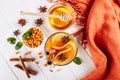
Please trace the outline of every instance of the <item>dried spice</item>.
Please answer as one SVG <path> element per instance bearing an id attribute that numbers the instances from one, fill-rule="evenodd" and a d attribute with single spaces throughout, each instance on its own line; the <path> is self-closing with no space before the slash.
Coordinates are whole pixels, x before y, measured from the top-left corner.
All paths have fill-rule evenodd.
<path id="1" fill-rule="evenodd" d="M 39 26 L 43 24 L 43 19 L 39 18 L 40 19 L 36 19 L 35 22 L 36 25 Z"/>
<path id="2" fill-rule="evenodd" d="M 62 38 L 62 42 L 65 44 L 70 41 L 70 40 L 69 36 L 65 36 Z"/>
<path id="3" fill-rule="evenodd" d="M 13 32 L 15 36 L 17 36 L 21 33 L 19 32 L 21 31 L 17 30 Z"/>
<path id="4" fill-rule="evenodd" d="M 37 72 L 29 68 L 27 68 L 29 74 L 36 75 L 37 75 Z M 15 66 L 15 67 L 23 71 L 23 67 L 21 65 L 17 64 L 13 66 Z"/>
<path id="5" fill-rule="evenodd" d="M 42 6 L 44 7 L 40 6 L 40 8 L 38 8 L 39 11 L 43 13 L 46 12 L 47 9 L 46 6 Z"/>
<path id="6" fill-rule="evenodd" d="M 49 52 L 46 52 L 46 55 L 49 55 Z"/>
<path id="7" fill-rule="evenodd" d="M 25 53 L 24 56 L 30 55 L 31 53 L 31 51 L 29 51 Z"/>
<path id="8" fill-rule="evenodd" d="M 23 70 L 28 78 L 30 78 L 30 75 L 24 62 L 23 61 L 22 57 L 20 55 L 19 58 L 21 65 L 23 69 Z"/>
<path id="9" fill-rule="evenodd" d="M 61 61 L 65 61 L 67 58 L 65 54 L 60 54 L 58 57 L 59 60 Z"/>
<path id="10" fill-rule="evenodd" d="M 43 53 L 39 52 L 38 55 L 41 55 Z"/>
<path id="11" fill-rule="evenodd" d="M 52 49 L 48 52 L 46 53 L 50 54 L 48 56 L 47 62 L 50 66 L 53 62 L 55 57 L 57 52 L 59 52 L 57 50 L 53 48 L 54 49 Z"/>
<path id="12" fill-rule="evenodd" d="M 37 61 L 34 62 L 38 65 L 40 63 Z"/>
<path id="13" fill-rule="evenodd" d="M 38 54 L 38 58 L 42 58 L 44 56 L 40 55 L 43 53 L 39 52 Z"/>
<path id="14" fill-rule="evenodd" d="M 36 58 L 23 58 L 23 62 L 33 62 L 35 59 Z M 10 61 L 13 62 L 19 62 L 20 61 L 19 58 L 10 58 Z"/>
<path id="15" fill-rule="evenodd" d="M 48 65 L 49 64 L 44 64 L 44 67 L 47 67 Z"/>
<path id="16" fill-rule="evenodd" d="M 42 58 L 44 56 L 38 55 L 38 58 Z"/>
<path id="17" fill-rule="evenodd" d="M 21 24 L 19 25 L 24 26 L 26 24 L 26 20 L 24 19 L 20 19 L 19 21 L 18 19 L 18 24 Z"/>
<path id="18" fill-rule="evenodd" d="M 18 55 L 20 53 L 18 51 L 14 54 Z"/>
<path id="19" fill-rule="evenodd" d="M 51 65 L 53 63 L 50 61 L 48 61 L 47 64 Z"/>
<path id="20" fill-rule="evenodd" d="M 48 56 L 47 63 L 49 65 L 51 65 L 52 64 L 55 57 L 55 55 L 56 54 L 52 53 Z"/>

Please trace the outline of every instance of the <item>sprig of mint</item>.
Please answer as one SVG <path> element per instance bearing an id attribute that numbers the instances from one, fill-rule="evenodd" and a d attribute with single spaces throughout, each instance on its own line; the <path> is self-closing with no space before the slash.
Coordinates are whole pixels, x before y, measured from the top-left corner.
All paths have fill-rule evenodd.
<path id="1" fill-rule="evenodd" d="M 75 57 L 73 61 L 75 64 L 80 65 L 82 62 L 80 58 L 79 57 Z"/>
<path id="2" fill-rule="evenodd" d="M 31 34 L 32 36 L 33 30 L 31 29 L 29 30 L 22 35 L 23 40 L 24 39 L 28 38 L 26 39 L 31 39 L 32 38 Z"/>

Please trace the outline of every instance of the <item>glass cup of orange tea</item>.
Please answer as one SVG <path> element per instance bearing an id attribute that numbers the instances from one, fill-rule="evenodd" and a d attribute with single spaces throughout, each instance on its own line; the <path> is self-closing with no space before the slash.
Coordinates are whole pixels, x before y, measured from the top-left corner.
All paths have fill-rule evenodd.
<path id="1" fill-rule="evenodd" d="M 72 36 L 69 34 L 65 32 L 57 32 L 53 34 L 47 39 L 47 40 L 45 44 L 45 50 L 47 58 L 47 64 L 51 65 L 51 64 L 55 65 L 59 65 L 60 66 L 65 65 L 71 62 L 72 62 L 75 57 L 77 53 L 77 48 L 76 43 Z"/>
<path id="2" fill-rule="evenodd" d="M 49 12 L 49 15 L 54 15 L 59 16 L 59 18 L 52 17 L 48 17 L 48 20 L 51 26 L 55 29 L 62 30 L 67 28 L 71 25 L 72 25 L 75 19 L 75 16 L 74 11 L 68 4 L 62 3 L 56 3 L 52 6 L 51 7 L 48 12 Z M 60 16 L 62 16 L 62 20 L 60 17 Z M 66 16 L 67 13 L 68 16 Z M 70 18 L 71 19 L 68 18 L 69 16 Z"/>

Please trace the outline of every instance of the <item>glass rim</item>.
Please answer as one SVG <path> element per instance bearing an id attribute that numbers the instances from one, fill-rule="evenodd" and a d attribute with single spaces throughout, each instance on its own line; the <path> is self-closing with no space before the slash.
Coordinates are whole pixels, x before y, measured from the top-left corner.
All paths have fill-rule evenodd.
<path id="1" fill-rule="evenodd" d="M 54 28 L 54 29 L 59 30 L 63 30 L 67 29 L 73 25 L 75 21 L 76 15 L 74 14 L 76 14 L 73 8 L 67 3 L 59 2 L 57 2 L 53 4 L 48 10 L 48 14 L 50 14 L 50 12 L 51 12 L 53 8 L 60 6 L 65 6 L 71 10 L 72 12 L 72 14 L 73 18 L 71 24 L 70 22 L 70 26 L 69 24 L 68 27 L 61 29 Z M 52 26 L 49 21 L 49 17 L 47 18 L 50 25 L 51 26 Z"/>
<path id="2" fill-rule="evenodd" d="M 54 32 L 56 33 L 52 33 L 47 39 L 45 43 L 44 48 L 45 54 L 46 52 L 46 48 L 45 50 L 47 42 L 52 36 L 56 34 L 63 33 L 69 35 L 73 40 L 76 46 L 76 52 L 73 58 L 73 59 L 72 59 L 68 62 L 65 64 L 55 64 L 53 60 L 53 65 L 58 66 L 64 66 L 71 63 L 75 57 L 76 57 L 78 50 L 78 49 L 75 39 L 74 41 L 74 37 L 70 34 L 66 32 Z"/>

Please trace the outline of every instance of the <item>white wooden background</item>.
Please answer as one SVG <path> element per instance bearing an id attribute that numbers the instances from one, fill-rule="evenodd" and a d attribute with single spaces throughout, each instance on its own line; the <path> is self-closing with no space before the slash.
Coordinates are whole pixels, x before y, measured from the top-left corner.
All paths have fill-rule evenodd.
<path id="1" fill-rule="evenodd" d="M 47 6 L 47 8 L 48 8 L 54 4 L 52 3 L 48 3 L 47 0 L 0 0 L 0 80 L 28 80 L 28 79 L 24 73 L 24 72 L 14 67 L 15 66 L 13 65 L 18 63 L 10 62 L 9 59 L 13 57 L 17 57 L 19 56 L 15 54 L 16 50 L 14 49 L 14 45 L 8 44 L 6 40 L 7 38 L 11 36 L 15 37 L 12 32 L 18 29 L 19 29 L 21 33 L 25 32 L 25 31 L 31 27 L 35 26 L 34 21 L 34 20 L 39 17 L 27 16 L 20 15 L 20 11 L 24 11 L 39 12 L 38 9 L 41 6 Z M 41 26 L 40 27 L 43 32 L 44 36 L 44 41 L 40 47 L 33 49 L 31 49 L 25 46 L 18 50 L 20 53 L 20 55 L 24 55 L 22 54 L 28 51 L 32 51 L 32 54 L 29 56 L 27 57 L 33 57 L 37 59 L 35 60 L 39 61 L 39 64 L 37 66 L 34 62 L 32 63 L 27 63 L 27 66 L 30 66 L 32 69 L 37 70 L 38 74 L 36 76 L 32 76 L 29 80 L 79 80 L 83 77 L 89 73 L 95 68 L 93 63 L 91 59 L 88 55 L 87 53 L 76 40 L 76 41 L 78 45 L 78 51 L 77 56 L 78 56 L 82 59 L 82 63 L 81 65 L 77 65 L 73 63 L 73 62 L 65 66 L 56 66 L 53 72 L 50 72 L 49 69 L 49 65 L 48 67 L 44 67 L 45 62 L 44 48 L 44 44 L 48 36 L 56 31 L 50 27 L 45 17 L 40 17 L 44 19 L 44 24 Z M 24 18 L 27 20 L 27 24 L 23 27 L 19 26 L 17 23 L 18 19 L 21 19 L 19 18 Z M 73 26 L 69 28 L 71 29 L 63 30 L 66 32 L 71 33 L 74 31 L 78 29 Z M 41 59 L 37 58 L 38 52 L 42 52 L 43 58 Z M 21 36 L 22 34 L 21 34 L 17 37 L 17 41 L 22 41 Z M 57 73 L 57 69 L 60 69 L 59 73 L 58 71 Z"/>

